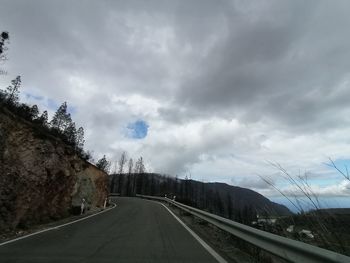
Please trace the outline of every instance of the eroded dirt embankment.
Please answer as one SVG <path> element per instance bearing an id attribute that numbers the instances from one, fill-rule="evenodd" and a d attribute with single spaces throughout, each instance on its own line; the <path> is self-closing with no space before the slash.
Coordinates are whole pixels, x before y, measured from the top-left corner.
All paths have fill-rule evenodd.
<path id="1" fill-rule="evenodd" d="M 16 229 L 65 217 L 80 206 L 82 198 L 85 198 L 88 207 L 92 209 L 103 206 L 104 201 L 108 194 L 107 181 L 107 174 L 77 156 L 72 148 L 66 145 L 60 140 L 37 129 L 31 124 L 21 119 L 4 109 L 0 109 L 0 233 Z"/>

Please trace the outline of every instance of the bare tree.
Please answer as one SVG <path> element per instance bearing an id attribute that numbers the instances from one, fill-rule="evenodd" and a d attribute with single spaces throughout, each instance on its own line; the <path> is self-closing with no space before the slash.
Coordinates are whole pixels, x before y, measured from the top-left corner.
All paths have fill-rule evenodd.
<path id="1" fill-rule="evenodd" d="M 133 160 L 134 159 L 130 158 L 128 164 L 128 174 L 132 174 L 133 168 Z"/>
<path id="2" fill-rule="evenodd" d="M 130 195 L 134 195 L 135 180 L 135 176 L 131 173 L 133 173 L 133 160 L 131 157 L 128 162 L 128 187 L 127 185 L 128 190 L 127 194 Z"/>
<path id="3" fill-rule="evenodd" d="M 136 167 L 134 168 L 137 168 L 136 174 L 137 173 L 141 174 L 145 173 L 146 170 L 144 165 L 143 158 L 144 157 L 140 157 L 136 163 Z"/>
<path id="4" fill-rule="evenodd" d="M 134 175 L 136 178 L 136 183 L 135 192 L 138 193 L 145 193 L 145 187 L 146 189 L 145 183 L 146 185 L 146 179 L 144 173 L 145 173 L 145 169 L 142 156 L 136 162 L 134 166 Z"/>
<path id="5" fill-rule="evenodd" d="M 118 193 L 122 194 L 123 190 L 123 178 L 124 168 L 126 164 L 127 160 L 127 153 L 124 151 L 123 151 L 120 157 L 118 164 L 119 164 L 118 175 Z"/>
<path id="6" fill-rule="evenodd" d="M 124 170 L 125 165 L 127 161 L 127 154 L 124 150 L 124 153 L 123 151 L 119 160 L 119 167 L 118 174 L 122 174 Z"/>

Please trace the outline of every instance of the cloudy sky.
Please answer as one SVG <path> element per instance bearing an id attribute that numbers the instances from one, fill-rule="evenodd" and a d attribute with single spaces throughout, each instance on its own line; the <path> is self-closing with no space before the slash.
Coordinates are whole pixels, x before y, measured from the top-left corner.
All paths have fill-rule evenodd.
<path id="1" fill-rule="evenodd" d="M 51 115 L 63 101 L 67 101 L 74 120 L 86 131 L 86 148 L 94 152 L 95 160 L 106 154 L 112 161 L 116 160 L 125 149 L 131 157 L 143 156 L 150 171 L 207 181 L 217 181 L 252 188 L 271 197 L 278 195 L 261 180 L 259 175 L 268 178 L 282 188 L 290 188 L 281 175 L 269 162 L 279 163 L 292 174 L 307 174 L 312 188 L 323 197 L 336 197 L 350 207 L 350 182 L 325 164 L 330 156 L 343 169 L 350 159 L 350 35 L 350 1 L 261 1 L 187 0 L 131 1 L 52 1 L 0 0 L 0 31 L 10 31 L 10 40 L 6 63 L 0 65 L 9 74 L 0 77 L 1 88 L 5 88 L 16 75 L 22 75 L 22 101 L 39 105 L 40 109 L 48 109 Z"/>

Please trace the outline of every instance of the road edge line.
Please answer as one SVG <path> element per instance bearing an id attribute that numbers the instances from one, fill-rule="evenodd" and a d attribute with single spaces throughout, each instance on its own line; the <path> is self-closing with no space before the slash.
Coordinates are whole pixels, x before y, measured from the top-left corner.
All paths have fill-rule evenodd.
<path id="1" fill-rule="evenodd" d="M 211 247 L 202 239 L 192 230 L 179 218 L 166 206 L 164 204 L 160 203 L 163 207 L 165 207 L 172 216 L 189 232 L 205 249 L 220 263 L 229 263 L 221 256 Z"/>
<path id="2" fill-rule="evenodd" d="M 23 239 L 36 235 L 53 230 L 56 230 L 66 226 L 69 225 L 85 220 L 94 216 L 96 216 L 109 211 L 113 209 L 117 206 L 116 203 L 113 203 L 113 207 L 106 209 L 94 214 L 78 219 L 64 224 L 52 227 L 32 233 L 16 238 L 0 243 L 0 247 L 1 246 Z"/>

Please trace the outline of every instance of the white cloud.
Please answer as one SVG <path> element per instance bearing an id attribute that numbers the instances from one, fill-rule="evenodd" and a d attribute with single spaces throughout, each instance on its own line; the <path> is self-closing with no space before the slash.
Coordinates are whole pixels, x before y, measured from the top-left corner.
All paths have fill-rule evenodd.
<path id="1" fill-rule="evenodd" d="M 72 4 L 70 0 L 47 4 L 43 1 L 12 1 L 3 1 L 0 12 L 0 24 L 10 32 L 9 60 L 4 66 L 10 75 L 0 79 L 1 87 L 7 86 L 11 78 L 18 74 L 23 75 L 23 91 L 45 97 L 41 102 L 27 98 L 29 102 L 48 107 L 48 100 L 59 104 L 65 101 L 77 110 L 73 117 L 79 126 L 84 126 L 86 133 L 86 148 L 94 151 L 97 159 L 106 153 L 112 160 L 117 160 L 120 153 L 126 149 L 133 158 L 143 155 L 149 169 L 156 172 L 185 175 L 189 173 L 196 179 L 234 183 L 246 187 L 254 187 L 269 194 L 256 174 L 270 175 L 279 183 L 277 172 L 266 161 L 277 162 L 294 174 L 306 170 L 318 175 L 312 179 L 325 182 L 331 177 L 330 187 L 313 186 L 322 196 L 332 192 L 344 195 L 346 188 L 332 189 L 341 178 L 323 164 L 328 157 L 345 159 L 350 157 L 350 107 L 348 102 L 350 77 L 348 72 L 350 61 L 348 25 L 350 21 L 347 11 L 350 3 L 343 1 L 331 3 L 324 1 L 310 1 L 306 4 L 296 1 L 271 1 L 267 2 L 223 1 L 214 4 L 210 1 L 151 1 L 144 3 L 137 1 L 117 2 L 105 1 Z M 137 120 L 145 120 L 150 126 L 146 139 L 134 140 L 125 136 L 126 125 Z"/>
<path id="2" fill-rule="evenodd" d="M 312 183 L 308 186 L 302 191 L 295 185 L 290 185 L 283 187 L 278 187 L 279 191 L 283 192 L 287 196 L 295 198 L 307 199 L 307 195 L 316 202 L 317 198 L 324 197 L 350 197 L 350 180 L 339 180 L 339 182 L 334 182 L 331 184 L 325 186 L 321 186 L 316 184 L 312 184 Z M 265 189 L 261 188 L 255 188 L 256 190 L 266 196 L 274 197 L 279 196 L 283 196 L 279 192 L 271 187 L 266 187 Z M 310 199 L 305 201 L 311 203 Z"/>

